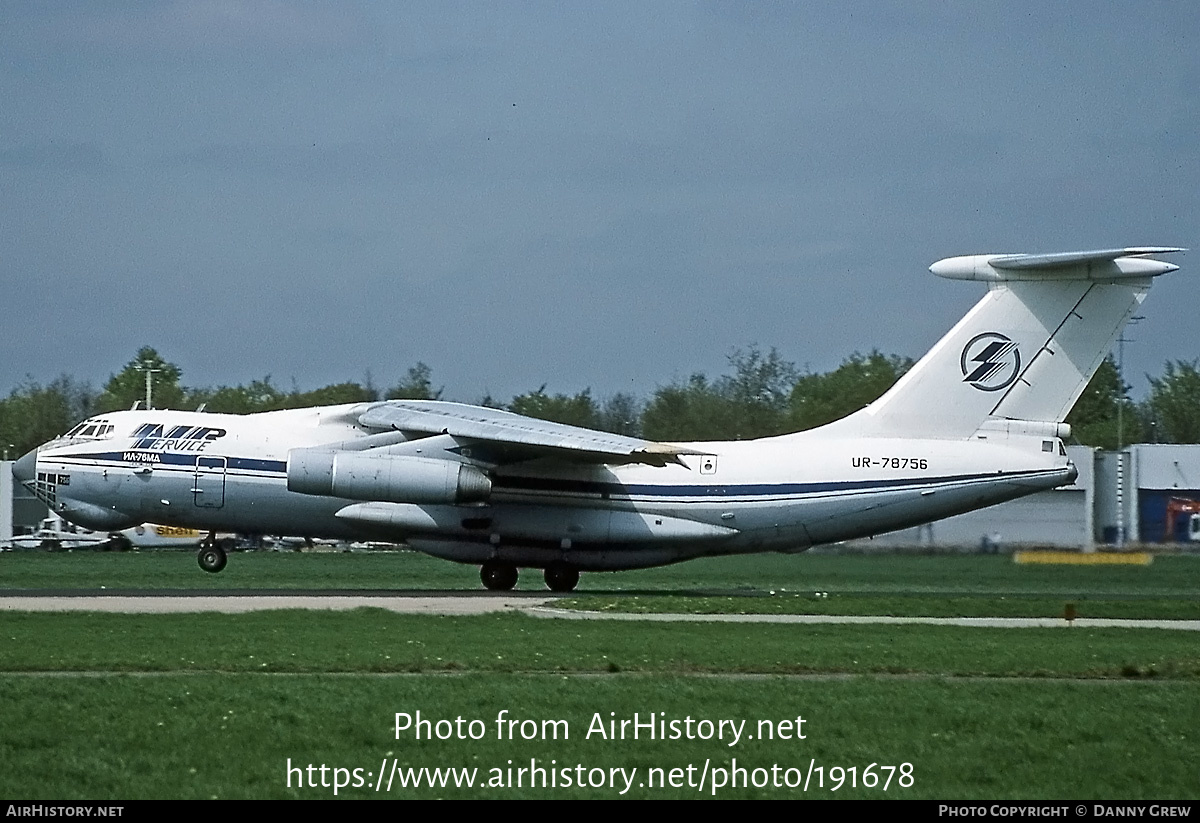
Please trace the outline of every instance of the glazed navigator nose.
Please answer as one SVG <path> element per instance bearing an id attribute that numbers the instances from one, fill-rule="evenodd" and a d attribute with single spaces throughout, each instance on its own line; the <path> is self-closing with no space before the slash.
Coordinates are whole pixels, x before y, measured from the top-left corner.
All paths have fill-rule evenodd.
<path id="1" fill-rule="evenodd" d="M 33 481 L 36 477 L 38 448 L 34 448 L 19 459 L 14 462 L 12 469 L 13 475 L 17 482 L 22 484 Z"/>

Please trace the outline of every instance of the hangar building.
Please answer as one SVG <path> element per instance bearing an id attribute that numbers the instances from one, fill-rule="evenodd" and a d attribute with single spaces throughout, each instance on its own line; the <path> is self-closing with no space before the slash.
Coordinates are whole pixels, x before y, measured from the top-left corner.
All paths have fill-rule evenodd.
<path id="1" fill-rule="evenodd" d="M 1126 543 L 1179 543 L 1195 541 L 1198 535 L 1186 502 L 1200 502 L 1200 445 L 1135 444 L 1118 453 L 1081 446 L 1068 447 L 1068 454 L 1080 471 L 1076 484 L 921 526 L 855 542 L 858 546 L 984 549 L 1048 546 L 1089 550 Z"/>

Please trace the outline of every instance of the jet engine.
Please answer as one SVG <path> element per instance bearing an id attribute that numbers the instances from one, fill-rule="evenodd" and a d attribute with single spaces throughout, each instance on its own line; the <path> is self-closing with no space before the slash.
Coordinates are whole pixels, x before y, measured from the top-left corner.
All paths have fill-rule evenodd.
<path id="1" fill-rule="evenodd" d="M 289 452 L 287 468 L 287 488 L 294 492 L 367 501 L 384 501 L 400 503 L 457 504 L 485 502 L 490 496 L 492 483 L 484 473 L 470 464 L 424 457 L 310 449 L 296 449 Z"/>

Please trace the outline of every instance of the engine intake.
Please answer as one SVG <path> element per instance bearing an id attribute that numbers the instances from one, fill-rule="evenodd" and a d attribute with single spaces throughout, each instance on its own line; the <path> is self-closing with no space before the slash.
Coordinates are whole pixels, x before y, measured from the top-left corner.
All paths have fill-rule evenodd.
<path id="1" fill-rule="evenodd" d="M 295 449 L 288 454 L 287 485 L 290 491 L 312 495 L 329 496 L 367 501 L 384 501 L 401 503 L 456 504 L 484 502 L 490 497 L 492 485 L 490 479 L 478 469 L 466 463 L 421 457 L 310 449 Z"/>

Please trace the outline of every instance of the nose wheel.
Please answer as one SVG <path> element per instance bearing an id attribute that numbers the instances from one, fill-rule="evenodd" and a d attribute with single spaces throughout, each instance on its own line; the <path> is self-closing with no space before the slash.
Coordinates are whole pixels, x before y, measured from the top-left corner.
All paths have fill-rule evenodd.
<path id="1" fill-rule="evenodd" d="M 488 560 L 482 565 L 480 574 L 482 582 L 488 590 L 497 591 L 507 591 L 513 589 L 518 579 L 518 570 L 514 564 L 499 560 Z"/>
<path id="2" fill-rule="evenodd" d="M 228 560 L 226 553 L 220 544 L 215 541 L 205 541 L 201 546 L 197 558 L 199 567 L 207 572 L 218 573 L 224 569 Z"/>

